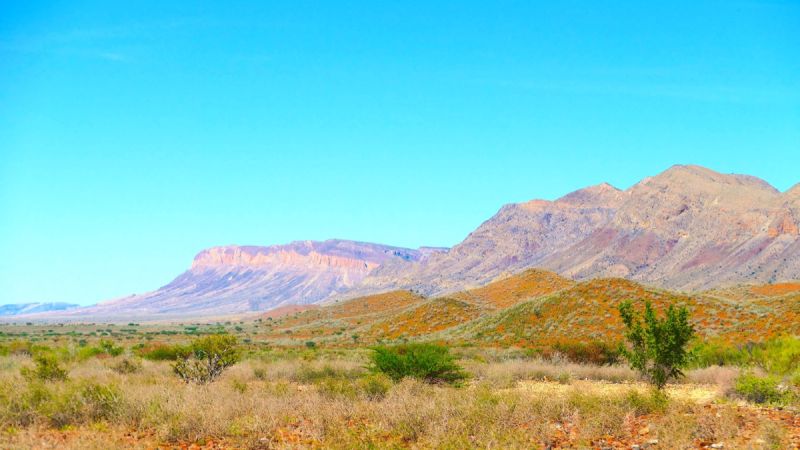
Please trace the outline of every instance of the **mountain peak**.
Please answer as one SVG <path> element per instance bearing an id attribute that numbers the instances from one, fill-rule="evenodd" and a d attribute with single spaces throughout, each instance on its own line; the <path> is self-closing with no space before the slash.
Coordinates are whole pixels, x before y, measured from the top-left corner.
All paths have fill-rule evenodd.
<path id="1" fill-rule="evenodd" d="M 779 194 L 780 192 L 764 180 L 754 176 L 737 174 L 725 174 L 697 165 L 675 165 L 655 176 L 644 179 L 638 184 L 655 184 L 664 185 L 682 190 L 690 190 L 700 192 L 710 189 L 716 189 L 722 187 L 727 188 L 750 189 L 772 194 Z"/>
<path id="2" fill-rule="evenodd" d="M 591 205 L 599 207 L 608 206 L 617 206 L 624 197 L 625 193 L 617 188 L 605 182 L 574 191 L 556 200 L 556 202 L 578 206 L 584 206 Z"/>

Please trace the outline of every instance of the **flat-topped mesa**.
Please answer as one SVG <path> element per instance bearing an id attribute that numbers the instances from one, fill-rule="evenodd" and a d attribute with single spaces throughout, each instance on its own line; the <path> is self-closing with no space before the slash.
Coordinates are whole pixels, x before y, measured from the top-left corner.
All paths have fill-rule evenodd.
<path id="1" fill-rule="evenodd" d="M 395 247 L 341 240 L 330 240 L 321 242 L 311 241 L 299 241 L 284 245 L 264 246 L 226 246 L 214 247 L 201 251 L 194 259 L 191 269 L 203 269 L 229 266 L 248 267 L 303 267 L 340 268 L 350 270 L 370 271 L 391 258 L 415 261 L 428 252 Z"/>
<path id="2" fill-rule="evenodd" d="M 214 268 L 223 266 L 274 267 L 318 266 L 332 268 L 362 269 L 368 271 L 379 265 L 379 263 L 372 261 L 325 254 L 314 251 L 305 254 L 294 251 L 280 250 L 274 251 L 270 250 L 264 251 L 246 251 L 238 247 L 216 247 L 202 251 L 194 260 L 192 264 L 192 269 Z"/>

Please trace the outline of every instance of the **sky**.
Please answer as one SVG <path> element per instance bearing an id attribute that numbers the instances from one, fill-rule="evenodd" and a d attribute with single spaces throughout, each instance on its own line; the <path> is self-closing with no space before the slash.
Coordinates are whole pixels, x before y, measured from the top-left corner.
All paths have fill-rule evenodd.
<path id="1" fill-rule="evenodd" d="M 188 267 L 195 253 L 209 246 L 233 244 L 266 245 L 308 239 L 340 238 L 405 246 L 453 246 L 504 204 L 538 198 L 553 199 L 584 186 L 607 182 L 624 189 L 675 164 L 700 164 L 721 172 L 750 173 L 785 191 L 800 180 L 800 1 L 577 2 L 573 1 L 402 1 L 326 2 L 0 1 L 0 303 L 63 301 L 85 304 L 159 288 Z"/>

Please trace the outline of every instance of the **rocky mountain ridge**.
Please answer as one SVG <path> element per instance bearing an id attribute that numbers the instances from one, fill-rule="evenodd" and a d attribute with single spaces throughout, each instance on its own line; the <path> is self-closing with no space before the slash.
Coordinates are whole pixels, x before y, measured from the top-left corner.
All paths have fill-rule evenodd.
<path id="1" fill-rule="evenodd" d="M 537 200 L 505 206 L 451 250 L 415 264 L 389 262 L 376 269 L 356 291 L 361 294 L 386 288 L 412 289 L 432 295 L 483 285 L 504 274 L 517 272 L 529 267 L 541 267 L 578 280 L 602 277 L 623 277 L 663 288 L 695 290 L 740 283 L 764 283 L 800 279 L 800 186 L 782 193 L 761 179 L 745 175 L 726 175 L 698 166 L 674 166 L 658 175 L 646 178 L 625 191 L 603 184 L 578 190 L 553 201 Z"/>

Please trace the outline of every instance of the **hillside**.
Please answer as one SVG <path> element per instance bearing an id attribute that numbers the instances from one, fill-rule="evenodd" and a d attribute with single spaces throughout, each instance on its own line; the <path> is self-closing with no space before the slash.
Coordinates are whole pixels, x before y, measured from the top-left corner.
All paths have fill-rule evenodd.
<path id="1" fill-rule="evenodd" d="M 539 200 L 507 205 L 452 249 L 415 264 L 388 262 L 366 277 L 360 292 L 390 286 L 396 289 L 412 289 L 429 294 L 440 294 L 482 285 L 502 274 L 539 266 L 578 280 L 608 277 L 620 277 L 659 287 L 693 291 L 748 282 L 761 284 L 800 279 L 800 187 L 781 193 L 764 181 L 751 176 L 722 174 L 697 166 L 675 166 L 657 175 L 643 180 L 625 191 L 603 184 L 579 190 L 553 201 Z"/>
<path id="2" fill-rule="evenodd" d="M 736 298 L 729 298 L 707 293 L 691 295 L 648 287 L 632 281 L 618 278 L 598 279 L 576 283 L 549 272 L 534 269 L 501 279 L 481 288 L 454 293 L 443 297 L 426 298 L 407 291 L 398 291 L 341 302 L 272 321 L 267 335 L 272 338 L 321 339 L 332 344 L 349 342 L 353 339 L 368 343 L 409 339 L 430 339 L 458 343 L 481 343 L 491 345 L 545 346 L 561 342 L 616 341 L 621 338 L 622 326 L 617 309 L 619 302 L 633 299 L 640 308 L 648 300 L 660 311 L 671 305 L 687 305 L 699 334 L 713 340 L 742 342 L 749 340 L 759 340 L 782 334 L 800 333 L 800 292 L 768 296 L 755 294 Z M 756 292 L 769 291 L 768 286 L 752 286 Z"/>

